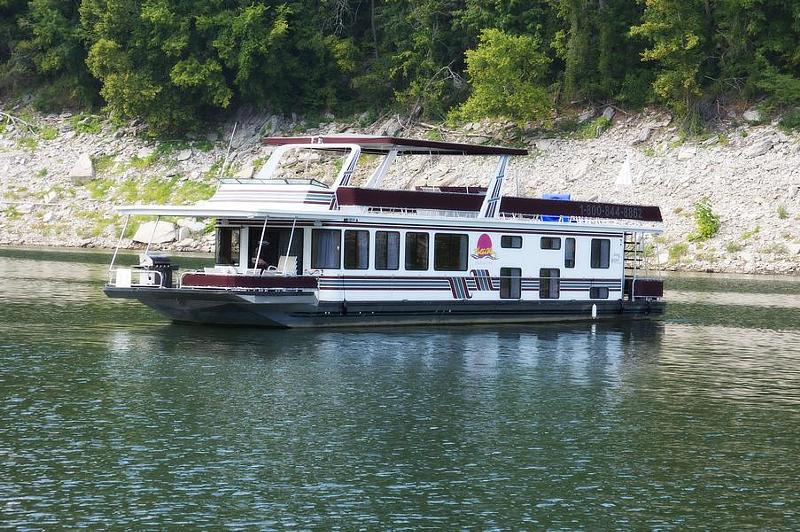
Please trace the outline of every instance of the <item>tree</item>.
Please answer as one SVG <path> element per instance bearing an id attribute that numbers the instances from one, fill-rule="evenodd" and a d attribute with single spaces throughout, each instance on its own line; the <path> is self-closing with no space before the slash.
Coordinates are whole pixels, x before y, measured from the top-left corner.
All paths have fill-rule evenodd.
<path id="1" fill-rule="evenodd" d="M 643 51 L 641 56 L 644 61 L 654 61 L 657 65 L 657 72 L 653 87 L 656 94 L 662 101 L 682 115 L 686 113 L 692 108 L 693 101 L 702 93 L 701 72 L 704 63 L 708 58 L 710 12 L 707 0 L 644 0 L 645 6 L 642 23 L 631 28 L 631 35 L 644 37 L 650 42 L 651 47 Z"/>
<path id="2" fill-rule="evenodd" d="M 526 35 L 516 36 L 508 34 L 496 29 L 487 29 L 481 33 L 479 46 L 475 49 L 466 52 L 467 74 L 472 86 L 472 93 L 463 105 L 452 115 L 456 118 L 467 119 L 479 119 L 483 117 L 507 118 L 519 123 L 548 118 L 551 108 L 551 99 L 548 89 L 544 84 L 550 62 L 549 58 L 540 51 L 540 43 L 535 38 Z"/>

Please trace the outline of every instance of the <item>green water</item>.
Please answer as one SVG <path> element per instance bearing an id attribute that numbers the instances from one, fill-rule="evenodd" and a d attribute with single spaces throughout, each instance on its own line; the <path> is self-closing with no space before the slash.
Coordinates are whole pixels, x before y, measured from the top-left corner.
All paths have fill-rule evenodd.
<path id="1" fill-rule="evenodd" d="M 479 529 L 734 528 L 798 529 L 800 515 L 800 282 L 790 279 L 676 277 L 669 280 L 670 305 L 665 320 L 634 323 L 342 331 L 286 331 L 173 325 L 133 302 L 106 299 L 101 292 L 108 255 L 0 249 L 0 528 L 99 527 L 169 528 L 188 525 L 216 528 L 475 528 Z"/>

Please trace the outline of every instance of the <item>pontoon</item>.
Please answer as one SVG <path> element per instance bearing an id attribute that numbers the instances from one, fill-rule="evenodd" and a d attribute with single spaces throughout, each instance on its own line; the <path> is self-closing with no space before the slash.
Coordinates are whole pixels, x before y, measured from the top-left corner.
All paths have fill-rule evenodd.
<path id="1" fill-rule="evenodd" d="M 117 266 L 113 258 L 105 291 L 109 297 L 135 299 L 175 321 L 279 327 L 508 323 L 640 317 L 664 313 L 663 282 L 646 274 L 645 239 L 661 232 L 662 215 L 656 206 L 574 201 L 565 197 L 533 198 L 505 195 L 510 158 L 528 154 L 523 149 L 378 136 L 272 137 L 263 140 L 274 152 L 254 179 L 224 179 L 212 199 L 190 206 L 140 205 L 119 207 L 120 214 L 160 217 L 215 218 L 216 245 L 215 264 L 199 270 L 180 271 L 164 256 L 149 253 L 150 244 L 136 266 Z M 448 157 L 497 157 L 496 167 L 485 176 L 485 186 L 418 187 L 412 190 L 391 190 L 382 186 L 393 165 L 407 156 Z M 339 158 L 334 179 L 329 183 L 309 175 L 284 175 L 287 160 L 314 162 L 323 154 Z M 360 186 L 352 186 L 359 160 L 368 159 L 375 167 Z"/>

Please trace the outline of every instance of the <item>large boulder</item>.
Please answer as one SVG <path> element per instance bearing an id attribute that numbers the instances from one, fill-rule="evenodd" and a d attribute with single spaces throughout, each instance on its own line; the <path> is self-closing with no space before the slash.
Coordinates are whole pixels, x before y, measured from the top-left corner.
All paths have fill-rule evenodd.
<path id="1" fill-rule="evenodd" d="M 152 221 L 141 224 L 132 239 L 134 242 L 158 244 L 171 242 L 176 239 L 176 228 L 174 224 L 170 222 L 160 221 Z"/>
<path id="2" fill-rule="evenodd" d="M 69 178 L 74 185 L 84 185 L 95 177 L 95 173 L 93 163 L 89 155 L 85 154 L 80 156 L 72 168 L 69 174 Z"/>
<path id="3" fill-rule="evenodd" d="M 760 111 L 756 109 L 749 109 L 743 113 L 744 120 L 750 123 L 758 123 L 762 121 L 762 116 Z"/>

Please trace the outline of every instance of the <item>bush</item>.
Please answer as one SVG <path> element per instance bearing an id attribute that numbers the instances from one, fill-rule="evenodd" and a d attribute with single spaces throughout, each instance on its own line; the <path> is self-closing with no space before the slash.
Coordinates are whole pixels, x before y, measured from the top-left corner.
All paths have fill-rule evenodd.
<path id="1" fill-rule="evenodd" d="M 783 116 L 779 122 L 779 128 L 787 132 L 792 132 L 800 130 L 800 109 L 794 109 Z"/>
<path id="2" fill-rule="evenodd" d="M 668 251 L 668 256 L 671 261 L 677 261 L 688 253 L 688 244 L 684 243 L 679 243 L 670 247 Z"/>
<path id="3" fill-rule="evenodd" d="M 466 52 L 467 74 L 474 90 L 465 103 L 450 114 L 453 119 L 479 119 L 485 117 L 506 118 L 522 124 L 528 121 L 547 118 L 551 108 L 551 98 L 548 90 L 544 85 L 550 60 L 540 49 L 539 40 L 529 35 L 514 36 L 494 28 L 482 31 L 478 48 Z"/>
<path id="4" fill-rule="evenodd" d="M 696 230 L 688 237 L 692 241 L 701 241 L 706 240 L 712 237 L 718 232 L 721 222 L 719 216 L 713 212 L 708 198 L 706 196 L 694 204 L 694 215 Z"/>

